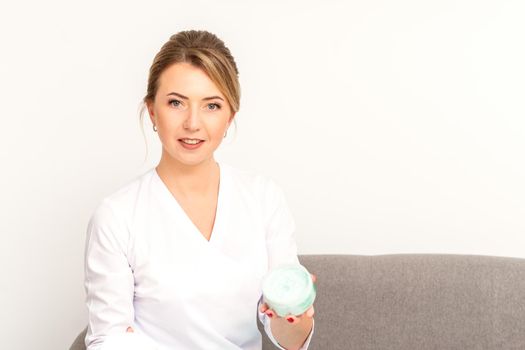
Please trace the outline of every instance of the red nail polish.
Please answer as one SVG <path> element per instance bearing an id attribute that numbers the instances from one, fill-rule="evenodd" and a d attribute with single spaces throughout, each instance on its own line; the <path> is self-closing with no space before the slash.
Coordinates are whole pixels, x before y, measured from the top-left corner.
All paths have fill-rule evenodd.
<path id="1" fill-rule="evenodd" d="M 293 318 L 289 317 L 288 319 L 287 317 L 288 322 L 293 323 L 294 319 L 293 321 Z"/>
<path id="2" fill-rule="evenodd" d="M 269 317 L 273 317 L 273 313 L 272 312 L 268 312 L 267 314 Z"/>

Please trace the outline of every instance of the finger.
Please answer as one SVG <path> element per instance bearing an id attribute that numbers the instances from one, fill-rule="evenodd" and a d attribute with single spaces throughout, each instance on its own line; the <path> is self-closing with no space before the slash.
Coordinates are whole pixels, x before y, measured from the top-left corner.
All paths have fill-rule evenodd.
<path id="1" fill-rule="evenodd" d="M 312 305 L 307 311 L 306 313 L 308 317 L 312 318 L 313 317 L 315 313 L 314 306 Z"/>
<path id="2" fill-rule="evenodd" d="M 260 312 L 265 313 L 266 311 L 267 309 L 268 311 L 269 307 L 266 303 L 262 303 L 259 308 Z"/>
<path id="3" fill-rule="evenodd" d="M 305 312 L 298 316 L 296 317 L 302 318 L 307 317 L 312 318 L 315 312 L 314 307 L 313 305 L 309 307 Z"/>
<path id="4" fill-rule="evenodd" d="M 295 316 L 291 315 L 287 315 L 289 316 L 286 316 L 286 320 L 287 320 L 289 324 L 295 324 L 299 322 L 300 322 L 300 317 Z"/>
<path id="5" fill-rule="evenodd" d="M 274 310 L 270 309 L 270 308 L 266 310 L 265 313 L 268 317 L 272 318 L 274 317 L 278 317 L 278 316 L 274 311 Z"/>
<path id="6" fill-rule="evenodd" d="M 311 275 L 312 280 L 315 284 L 317 280 L 317 278 L 315 274 L 311 274 Z"/>
<path id="7" fill-rule="evenodd" d="M 133 333 L 134 331 L 132 327 L 128 327 L 126 331 L 126 332 L 130 332 Z"/>

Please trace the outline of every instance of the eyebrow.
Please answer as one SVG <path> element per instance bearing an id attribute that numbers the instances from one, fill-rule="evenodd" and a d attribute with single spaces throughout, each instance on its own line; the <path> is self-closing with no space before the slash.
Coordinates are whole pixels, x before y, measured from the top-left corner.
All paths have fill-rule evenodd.
<path id="1" fill-rule="evenodd" d="M 176 92 L 171 92 L 167 94 L 167 96 L 174 95 L 186 100 L 190 98 Z M 206 97 L 201 100 L 205 101 L 206 100 L 219 99 L 224 101 L 223 98 L 222 98 L 218 96 L 209 96 L 211 97 Z"/>

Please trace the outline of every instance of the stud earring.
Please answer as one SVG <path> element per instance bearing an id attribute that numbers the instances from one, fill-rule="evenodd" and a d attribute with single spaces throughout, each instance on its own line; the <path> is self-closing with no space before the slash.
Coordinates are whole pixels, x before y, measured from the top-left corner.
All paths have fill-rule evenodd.
<path id="1" fill-rule="evenodd" d="M 153 125 L 153 128 L 154 132 L 158 132 L 157 131 L 156 125 Z"/>

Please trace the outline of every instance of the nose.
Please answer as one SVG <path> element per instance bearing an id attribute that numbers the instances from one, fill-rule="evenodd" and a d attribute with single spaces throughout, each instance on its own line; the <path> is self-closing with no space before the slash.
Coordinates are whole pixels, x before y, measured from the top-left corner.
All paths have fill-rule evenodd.
<path id="1" fill-rule="evenodd" d="M 183 126 L 185 129 L 198 131 L 200 128 L 200 122 L 201 124 L 198 108 L 199 107 L 195 106 L 191 108 L 190 108 L 188 112 L 185 120 Z"/>

